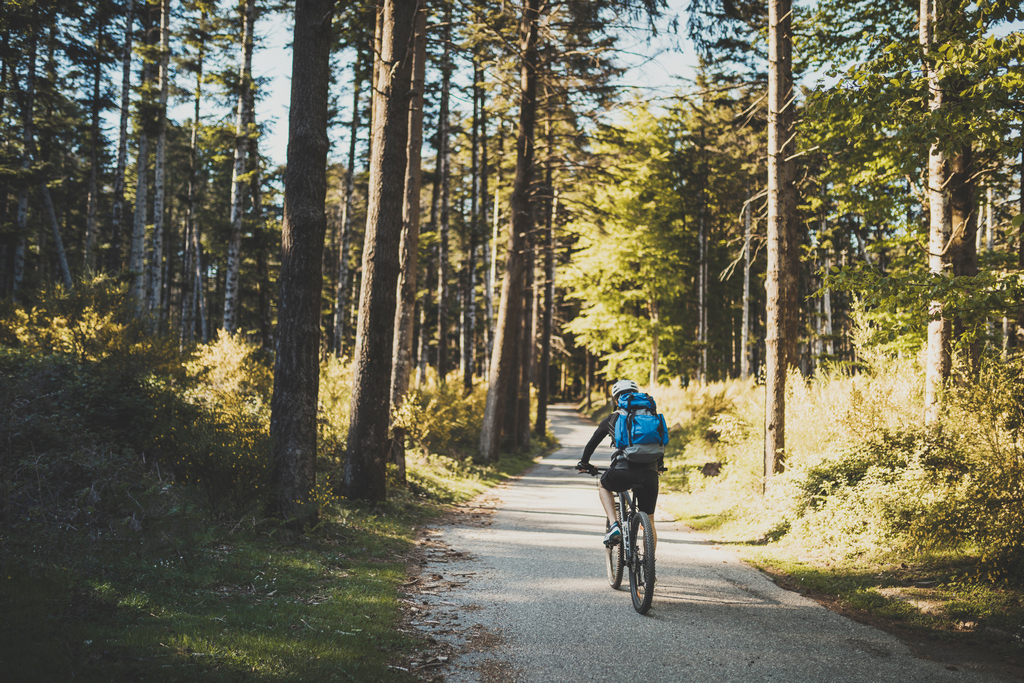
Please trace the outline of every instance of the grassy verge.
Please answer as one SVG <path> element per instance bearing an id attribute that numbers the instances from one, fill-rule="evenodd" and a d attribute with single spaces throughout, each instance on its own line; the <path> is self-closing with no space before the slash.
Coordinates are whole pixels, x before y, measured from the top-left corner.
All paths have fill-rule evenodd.
<path id="1" fill-rule="evenodd" d="M 738 514 L 734 505 L 704 491 L 692 494 L 676 491 L 658 501 L 678 520 L 705 534 L 708 538 L 735 548 L 744 560 L 768 574 L 781 586 L 801 593 L 842 614 L 908 638 L 924 655 L 942 661 L 946 658 L 971 661 L 990 670 L 1017 676 L 1024 674 L 1024 590 L 1010 583 L 986 581 L 977 575 L 977 561 L 961 552 L 922 551 L 917 553 L 882 553 L 846 556 L 806 546 L 797 539 L 766 540 L 762 526 L 748 516 Z"/>
<path id="2" fill-rule="evenodd" d="M 389 666 L 421 644 L 418 634 L 401 631 L 398 587 L 407 580 L 407 565 L 418 526 L 442 510 L 444 505 L 466 500 L 534 463 L 535 454 L 506 457 L 496 466 L 482 467 L 437 456 L 411 456 L 409 488 L 396 488 L 388 504 L 373 508 L 343 504 L 328 511 L 318 526 L 301 534 L 253 517 L 218 523 L 211 521 L 196 490 L 152 482 L 141 483 L 128 494 L 152 514 L 137 526 L 128 521 L 78 527 L 23 519 L 4 528 L 0 541 L 0 667 L 10 681 L 98 680 L 209 681 L 414 681 L 414 676 Z"/>

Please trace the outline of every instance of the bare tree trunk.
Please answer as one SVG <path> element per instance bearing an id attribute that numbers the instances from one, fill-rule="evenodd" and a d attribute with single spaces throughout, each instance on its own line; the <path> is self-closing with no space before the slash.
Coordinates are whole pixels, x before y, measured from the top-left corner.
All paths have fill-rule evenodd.
<path id="1" fill-rule="evenodd" d="M 477 234 L 475 229 L 471 227 L 468 238 L 467 253 L 465 259 L 465 275 L 463 295 L 462 336 L 462 351 L 463 387 L 467 395 L 472 392 L 475 356 L 476 300 L 475 302 L 476 274 L 475 264 L 477 256 L 476 249 Z"/>
<path id="2" fill-rule="evenodd" d="M 84 251 L 84 262 L 86 270 L 91 273 L 95 271 L 97 262 L 96 255 L 98 191 L 100 128 L 100 105 L 102 74 L 101 52 L 105 34 L 105 22 L 99 28 L 94 49 L 93 77 L 91 107 L 90 142 L 90 166 L 88 186 L 88 197 Z M 6 194 L 2 199 L 6 204 Z"/>
<path id="3" fill-rule="evenodd" d="M 45 208 L 50 224 L 63 283 L 66 288 L 72 288 L 72 280 L 64 249 L 58 221 L 48 186 L 44 180 L 40 186 Z"/>
<path id="4" fill-rule="evenodd" d="M 525 278 L 523 290 L 523 313 L 521 355 L 521 369 L 516 416 L 514 447 L 522 452 L 529 448 L 531 429 L 530 411 L 531 403 L 531 386 L 533 382 L 535 369 L 536 321 L 535 309 L 537 300 L 535 292 L 536 274 L 536 264 L 533 232 L 531 229 L 526 238 Z"/>
<path id="5" fill-rule="evenodd" d="M 335 355 L 340 358 L 343 354 L 349 307 L 349 296 L 351 288 L 351 276 L 349 264 L 349 253 L 352 235 L 352 207 L 357 136 L 360 126 L 360 103 L 362 76 L 360 69 L 364 57 L 362 51 L 358 49 L 353 68 L 353 94 L 347 169 L 344 180 L 342 204 L 340 249 L 338 255 L 338 267 L 337 287 L 335 295 L 334 344 Z"/>
<path id="6" fill-rule="evenodd" d="M 545 185 L 546 197 L 544 222 L 544 310 L 540 344 L 540 355 L 537 371 L 537 412 L 534 430 L 539 437 L 546 435 L 547 407 L 549 395 L 549 379 L 551 348 L 551 338 L 553 330 L 554 282 L 555 275 L 554 252 L 554 217 L 557 211 L 557 193 L 554 189 L 554 140 L 553 129 L 550 113 L 545 123 L 547 144 L 547 154 L 545 174 Z M 549 92 L 546 99 L 550 98 Z"/>
<path id="7" fill-rule="evenodd" d="M 426 55 L 426 37 L 427 7 L 423 0 L 416 8 L 411 86 L 409 93 L 407 159 L 404 190 L 399 279 L 397 293 L 398 299 L 394 325 L 393 365 L 391 379 L 391 415 L 402 405 L 408 391 L 412 368 L 413 335 L 416 304 L 420 223 L 421 153 L 423 134 L 423 101 Z M 405 428 L 394 427 L 389 459 L 396 465 L 399 481 L 406 481 Z"/>
<path id="8" fill-rule="evenodd" d="M 953 276 L 965 276 L 972 277 L 978 275 L 978 256 L 976 244 L 976 235 L 978 231 L 977 208 L 974 200 L 975 190 L 973 152 L 971 144 L 967 142 L 959 153 L 950 158 L 950 205 L 951 233 L 948 248 L 950 270 Z M 980 361 L 980 346 L 976 340 L 971 342 L 966 351 L 969 367 L 976 372 Z M 959 340 L 964 333 L 962 320 L 958 316 L 953 322 L 953 336 Z"/>
<path id="9" fill-rule="evenodd" d="M 307 507 L 315 482 L 319 372 L 321 269 L 326 223 L 325 219 L 328 105 L 334 0 L 296 0 L 295 8 L 288 151 L 285 189 L 277 355 L 275 361 L 270 433 L 273 440 L 273 462 L 270 477 L 271 491 L 270 512 L 285 518 L 314 517 Z"/>
<path id="10" fill-rule="evenodd" d="M 259 330 L 261 349 L 268 354 L 273 351 L 272 301 L 274 294 L 269 270 L 268 253 L 270 246 L 262 203 L 262 186 L 261 159 L 258 149 L 258 138 L 250 135 L 248 157 L 252 161 L 253 169 L 250 184 L 250 193 L 252 200 L 252 214 L 258 302 Z"/>
<path id="11" fill-rule="evenodd" d="M 707 253 L 707 231 L 705 218 L 706 206 L 706 195 L 702 186 L 700 194 L 700 206 L 698 218 L 698 271 L 697 275 L 698 283 L 698 322 L 697 339 L 700 352 L 700 359 L 698 369 L 698 383 L 702 385 L 706 384 L 708 380 L 707 373 L 708 356 L 707 349 L 707 319 L 708 309 L 707 296 L 708 272 Z"/>
<path id="12" fill-rule="evenodd" d="M 1007 349 L 1012 348 L 1017 348 L 1024 345 L 1024 308 L 1018 310 L 1017 314 L 1012 319 L 1009 315 L 1004 320 L 1004 345 Z M 1024 215 L 1024 145 L 1022 145 L 1021 156 L 1018 170 L 1019 186 L 1019 213 Z M 1017 270 L 1024 270 L 1024 222 L 1017 229 Z M 1022 124 L 1018 136 L 1019 140 L 1024 139 L 1024 107 L 1019 107 L 1017 111 Z"/>
<path id="13" fill-rule="evenodd" d="M 184 348 L 187 344 L 191 344 L 195 338 L 196 311 L 200 285 L 197 268 L 198 254 L 198 241 L 194 236 L 197 229 L 196 222 L 196 212 L 198 201 L 197 174 L 198 134 L 201 117 L 202 85 L 205 54 L 205 45 L 200 41 L 196 64 L 196 78 L 193 119 L 190 144 L 189 165 L 188 204 L 183 249 L 183 264 L 180 341 L 180 347 Z M 207 12 L 203 11 L 201 21 L 205 24 Z"/>
<path id="14" fill-rule="evenodd" d="M 481 85 L 483 81 L 482 67 L 477 63 L 478 74 L 474 76 L 478 85 L 480 154 L 481 159 L 480 172 L 480 233 L 482 245 L 481 261 L 483 266 L 484 326 L 485 342 L 483 364 L 484 377 L 488 375 L 493 343 L 493 289 L 492 246 L 488 235 L 490 199 L 488 183 L 489 177 L 489 169 L 487 149 L 487 113 L 485 92 Z"/>
<path id="15" fill-rule="evenodd" d="M 149 138 L 148 134 L 149 124 L 149 105 L 144 95 L 139 103 L 139 144 L 137 160 L 137 180 L 134 217 L 129 265 L 129 269 L 132 280 L 132 297 L 135 303 L 137 314 L 141 314 L 146 303 L 145 252 L 146 224 L 148 197 L 148 177 Z M 141 87 L 146 88 L 151 76 L 151 63 L 145 62 L 142 69 Z"/>
<path id="16" fill-rule="evenodd" d="M 158 135 L 155 153 L 154 180 L 154 227 L 150 253 L 149 272 L 149 287 L 147 308 L 157 317 L 162 309 L 163 277 L 164 210 L 165 196 L 165 165 L 167 138 L 167 103 L 169 88 L 169 26 L 170 0 L 161 0 L 160 9 L 160 55 L 158 77 L 159 88 L 158 119 Z"/>
<path id="17" fill-rule="evenodd" d="M 120 106 L 120 116 L 117 158 L 112 201 L 111 222 L 111 247 L 108 260 L 108 268 L 113 272 L 119 271 L 122 263 L 121 244 L 122 235 L 121 226 L 124 199 L 128 136 L 127 131 L 129 116 L 130 80 L 133 28 L 135 8 L 133 0 L 126 0 L 126 11 L 124 41 L 122 48 L 122 76 Z"/>
<path id="18" fill-rule="evenodd" d="M 36 37 L 34 32 L 30 38 L 30 46 L 27 58 L 27 70 L 24 89 L 22 93 L 21 111 L 23 126 L 23 139 L 25 147 L 22 166 L 25 171 L 30 170 L 32 160 L 38 165 L 40 161 L 35 139 L 34 119 L 36 63 Z M 64 286 L 70 288 L 72 281 L 64 250 L 58 221 L 46 179 L 44 177 L 39 185 L 45 211 L 55 243 L 56 252 Z M 27 194 L 26 192 L 24 211 L 19 204 L 19 228 L 27 222 Z"/>
<path id="19" fill-rule="evenodd" d="M 438 118 L 438 140 L 437 155 L 440 165 L 436 170 L 440 185 L 440 209 L 438 275 L 438 334 L 437 369 L 439 382 L 445 382 L 448 369 L 448 327 L 449 293 L 448 288 L 449 264 L 450 174 L 449 133 L 449 106 L 451 71 L 451 4 L 446 2 L 442 30 L 443 51 L 441 65 L 442 79 Z"/>
<path id="20" fill-rule="evenodd" d="M 426 381 L 429 362 L 430 335 L 428 327 L 427 313 L 432 307 L 430 284 L 434 278 L 434 250 L 428 253 L 427 261 L 424 265 L 424 282 L 428 283 L 424 290 L 420 305 L 418 356 L 417 385 L 423 385 Z"/>
<path id="21" fill-rule="evenodd" d="M 464 291 L 462 356 L 463 380 L 464 391 L 467 395 L 472 391 L 475 360 L 475 334 L 476 312 L 475 290 L 476 266 L 476 250 L 478 237 L 483 234 L 486 227 L 486 220 L 481 227 L 481 188 L 482 180 L 481 157 L 481 130 L 480 121 L 481 117 L 480 78 L 482 73 L 478 57 L 475 53 L 472 58 L 473 66 L 473 108 L 471 128 L 471 202 L 469 231 L 469 253 L 466 259 L 466 278 Z"/>
<path id="22" fill-rule="evenodd" d="M 658 303 L 657 299 L 652 299 L 648 302 L 651 325 L 651 364 L 649 380 L 649 385 L 652 390 L 658 386 L 659 374 L 659 366 L 660 360 L 659 356 L 660 328 L 659 324 L 660 320 Z"/>
<path id="23" fill-rule="evenodd" d="M 380 350 L 394 349 L 394 329 L 404 204 L 389 200 L 405 190 L 410 107 L 409 95 L 418 4 L 416 0 L 385 0 L 378 74 L 374 90 L 373 121 L 366 235 L 362 266 L 362 282 L 353 369 L 353 384 L 343 493 L 347 498 L 382 502 L 386 497 L 386 471 L 392 362 L 392 354 Z"/>
<path id="24" fill-rule="evenodd" d="M 511 201 L 509 239 L 490 371 L 488 391 L 481 433 L 480 456 L 484 462 L 496 462 L 501 437 L 499 421 L 505 409 L 505 398 L 510 381 L 514 381 L 515 360 L 518 356 L 517 346 L 521 339 L 521 299 L 524 257 L 522 253 L 525 237 L 533 231 L 533 216 L 530 195 L 534 166 L 534 133 L 537 107 L 536 96 L 539 58 L 537 42 L 540 0 L 524 0 L 519 33 L 520 50 L 522 54 L 519 129 L 518 133 L 516 174 Z"/>
<path id="25" fill-rule="evenodd" d="M 253 83 L 251 73 L 253 46 L 253 28 L 256 17 L 255 0 L 246 0 L 243 20 L 242 59 L 239 81 L 239 97 L 237 107 L 234 160 L 232 179 L 232 195 L 230 220 L 231 230 L 226 262 L 223 329 L 232 333 L 236 331 L 239 305 L 239 278 L 241 262 L 241 247 L 243 212 L 243 204 L 247 182 L 245 178 L 246 168 L 246 152 L 253 122 Z"/>
<path id="26" fill-rule="evenodd" d="M 946 252 L 952 230 L 952 214 L 948 191 L 950 178 L 948 161 L 938 141 L 932 141 L 929 153 L 927 194 L 929 206 L 929 269 L 934 274 L 943 274 L 947 268 Z M 944 314 L 942 302 L 934 299 L 929 306 L 930 319 L 928 327 L 924 406 L 926 425 L 933 425 L 938 421 L 940 406 L 940 394 L 942 386 L 949 373 L 950 365 L 949 345 L 951 334 L 951 324 Z M 933 48 L 935 24 L 937 15 L 936 0 L 921 0 L 919 22 L 919 36 L 928 77 L 929 89 L 929 108 L 933 113 L 942 110 L 944 103 L 943 84 L 929 54 Z"/>
<path id="27" fill-rule="evenodd" d="M 788 269 L 790 224 L 795 208 L 793 161 L 789 160 L 793 147 L 793 110 L 791 0 L 769 0 L 768 187 L 768 261 L 766 273 L 766 403 L 764 469 L 764 485 L 767 490 L 772 475 L 783 470 L 785 449 L 785 397 L 787 358 L 788 287 L 791 279 Z"/>
<path id="28" fill-rule="evenodd" d="M 750 247 L 751 237 L 751 194 L 748 189 L 747 197 L 744 207 L 744 245 L 743 249 L 744 259 L 742 308 L 740 368 L 740 377 L 743 382 L 747 381 L 750 376 L 750 355 L 749 346 L 750 324 L 750 306 L 751 302 L 750 291 L 751 257 Z"/>

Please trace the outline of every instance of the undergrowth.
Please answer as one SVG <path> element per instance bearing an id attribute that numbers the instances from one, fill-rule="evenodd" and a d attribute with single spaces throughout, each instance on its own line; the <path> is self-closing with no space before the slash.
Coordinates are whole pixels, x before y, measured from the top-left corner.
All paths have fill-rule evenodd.
<path id="1" fill-rule="evenodd" d="M 923 373 L 918 358 L 898 358 L 864 348 L 859 369 L 825 368 L 811 379 L 792 373 L 787 382 L 785 472 L 772 478 L 767 495 L 763 495 L 764 387 L 737 381 L 690 387 L 661 387 L 652 392 L 673 428 L 663 504 L 681 520 L 724 541 L 741 544 L 759 564 L 813 575 L 851 605 L 916 616 L 892 617 L 957 631 L 959 623 L 992 624 L 1020 642 L 1024 635 L 1024 611 L 1020 603 L 1024 568 L 1024 430 L 1024 357 L 983 357 L 975 373 L 963 368 L 946 387 L 940 424 L 931 429 L 923 426 Z M 907 595 L 891 593 L 892 584 L 871 578 L 908 569 L 931 582 L 917 592 L 930 594 L 943 605 L 924 618 Z M 858 587 L 846 589 L 840 576 L 860 575 Z"/>
<path id="2" fill-rule="evenodd" d="M 343 472 L 351 367 L 335 359 L 322 365 L 316 497 L 321 522 L 299 531 L 264 515 L 270 460 L 269 415 L 272 361 L 241 336 L 221 334 L 214 342 L 179 352 L 177 342 L 149 334 L 149 321 L 136 318 L 124 285 L 100 277 L 69 292 L 53 290 L 30 311 L 9 306 L 0 312 L 0 607 L 0 666 L 10 680 L 412 680 L 412 676 L 388 665 L 422 642 L 400 629 L 398 595 L 418 525 L 450 503 L 463 501 L 532 463 L 536 450 L 551 446 L 541 439 L 532 453 L 510 456 L 489 467 L 472 463 L 483 405 L 481 388 L 464 398 L 457 383 L 430 382 L 414 391 L 402 416 L 417 426 L 408 443 L 408 475 L 404 483 L 390 470 L 388 502 L 373 507 L 335 496 L 330 480 Z"/>

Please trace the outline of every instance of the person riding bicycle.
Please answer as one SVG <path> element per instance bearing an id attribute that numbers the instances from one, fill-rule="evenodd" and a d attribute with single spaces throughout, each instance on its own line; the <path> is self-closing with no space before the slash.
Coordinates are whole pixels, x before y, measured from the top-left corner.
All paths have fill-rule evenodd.
<path id="1" fill-rule="evenodd" d="M 603 473 L 598 482 L 599 498 L 611 526 L 604 538 L 604 545 L 611 546 L 620 541 L 622 532 L 615 517 L 615 493 L 639 487 L 636 492 L 637 508 L 652 517 L 655 544 L 657 536 L 654 530 L 653 517 L 658 495 L 658 472 L 663 469 L 663 457 L 654 462 L 646 463 L 631 462 L 620 447 L 613 453 L 610 467 Z M 612 437 L 613 445 L 616 421 L 622 416 L 621 411 L 615 411 L 601 421 L 584 450 L 576 469 L 582 472 L 591 472 L 596 468 L 589 462 L 591 456 L 606 436 Z M 634 380 L 619 380 L 612 386 L 612 403 L 616 406 L 620 396 L 626 392 L 639 393 L 640 389 Z"/>

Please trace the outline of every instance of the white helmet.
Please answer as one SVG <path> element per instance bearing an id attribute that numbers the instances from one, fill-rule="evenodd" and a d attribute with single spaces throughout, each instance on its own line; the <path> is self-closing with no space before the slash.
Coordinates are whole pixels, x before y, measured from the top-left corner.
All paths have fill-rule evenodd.
<path id="1" fill-rule="evenodd" d="M 639 392 L 640 389 L 636 382 L 632 380 L 619 380 L 612 386 L 612 397 L 613 401 L 617 400 L 620 394 L 628 391 Z"/>

